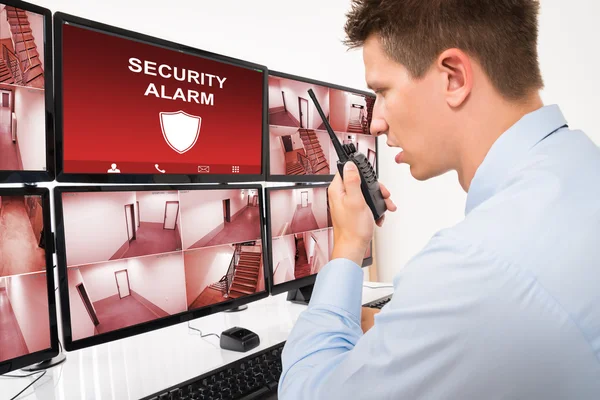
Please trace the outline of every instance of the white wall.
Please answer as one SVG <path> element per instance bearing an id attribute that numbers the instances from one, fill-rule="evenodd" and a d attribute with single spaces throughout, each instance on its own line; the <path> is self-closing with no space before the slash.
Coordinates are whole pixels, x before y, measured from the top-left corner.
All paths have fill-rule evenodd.
<path id="1" fill-rule="evenodd" d="M 135 258 L 127 260 L 130 285 L 131 289 L 144 298 L 168 313 L 172 315 L 178 313 L 187 311 L 185 284 L 184 257 L 182 253 L 172 253 L 163 255 Z"/>
<path id="2" fill-rule="evenodd" d="M 18 143 L 24 170 L 46 170 L 46 136 L 44 90 L 15 86 L 15 113 L 17 117 L 17 139 Z"/>
<path id="3" fill-rule="evenodd" d="M 135 203 L 135 192 L 92 192 L 88 193 L 63 193 L 63 203 L 66 249 L 68 265 L 80 265 L 109 260 L 128 240 L 124 205 Z"/>
<path id="4" fill-rule="evenodd" d="M 8 277 L 6 284 L 6 289 L 12 308 L 25 341 L 29 352 L 34 352 L 50 348 L 50 331 L 48 307 L 48 299 L 46 273 L 31 274 Z"/>
<path id="5" fill-rule="evenodd" d="M 292 221 L 296 207 L 296 198 L 293 190 L 278 190 L 270 192 L 271 233 L 273 237 L 279 236 L 287 223 L 288 225 L 287 233 L 291 232 L 289 228 L 289 225 Z"/>
<path id="6" fill-rule="evenodd" d="M 42 15 L 34 13 L 27 11 L 28 20 L 32 29 L 32 33 L 34 37 L 34 42 L 37 48 L 39 55 L 40 60 L 42 63 L 42 67 L 45 74 L 46 68 L 44 61 L 44 20 Z"/>
<path id="7" fill-rule="evenodd" d="M 272 242 L 273 261 L 274 279 L 274 284 L 279 284 L 294 279 L 295 257 L 295 246 L 294 235 L 288 235 L 283 237 L 274 238 Z"/>
<path id="8" fill-rule="evenodd" d="M 271 109 L 284 106 L 282 96 L 280 83 L 279 79 L 273 77 L 269 77 L 269 92 L 268 90 L 269 96 L 269 109 Z"/>
<path id="9" fill-rule="evenodd" d="M 220 224 L 224 223 L 223 210 L 223 200 L 230 199 L 230 212 L 232 217 L 243 208 L 247 206 L 247 189 L 243 197 L 239 189 L 233 190 L 209 190 L 180 192 L 180 210 L 182 217 L 182 237 L 184 249 L 187 249 L 207 234 L 217 228 Z"/>
<path id="10" fill-rule="evenodd" d="M 12 39 L 10 28 L 10 26 L 8 23 L 7 16 L 7 12 L 5 6 L 1 2 L 0 9 L 0 39 Z"/>
<path id="11" fill-rule="evenodd" d="M 331 115 L 330 121 L 332 128 L 337 132 L 344 132 L 347 128 L 350 115 L 349 100 L 347 92 L 342 91 L 334 89 L 330 91 L 331 108 L 333 111 Z"/>
<path id="12" fill-rule="evenodd" d="M 327 187 L 320 188 L 313 188 L 313 202 L 312 210 L 318 225 L 320 229 L 327 227 Z"/>
<path id="13" fill-rule="evenodd" d="M 136 192 L 137 201 L 140 203 L 140 218 L 141 222 L 164 223 L 165 215 L 165 206 L 167 201 L 179 201 L 178 192 L 159 192 L 155 193 L 151 192 Z"/>

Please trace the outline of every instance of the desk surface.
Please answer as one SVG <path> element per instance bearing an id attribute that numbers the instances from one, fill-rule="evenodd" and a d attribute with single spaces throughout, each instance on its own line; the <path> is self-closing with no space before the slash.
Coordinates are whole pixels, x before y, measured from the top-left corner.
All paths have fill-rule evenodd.
<path id="1" fill-rule="evenodd" d="M 192 330 L 184 323 L 133 337 L 68 353 L 66 362 L 49 370 L 44 376 L 17 399 L 33 400 L 108 399 L 113 400 L 138 399 L 197 376 L 265 348 L 286 340 L 298 316 L 307 306 L 287 302 L 286 293 L 249 304 L 247 310 L 235 313 L 219 313 L 191 321 L 191 326 L 205 333 L 217 333 L 234 326 L 242 326 L 257 333 L 261 340 L 260 346 L 246 353 L 240 353 L 223 350 L 219 347 L 219 339 L 214 336 L 200 338 L 199 333 Z M 9 399 L 34 380 L 37 375 L 31 377 L 17 378 L 0 377 L 0 400 Z M 363 304 L 393 292 L 389 284 L 365 283 L 370 286 L 388 286 L 378 289 L 363 287 Z M 23 373 L 14 370 L 15 375 Z"/>

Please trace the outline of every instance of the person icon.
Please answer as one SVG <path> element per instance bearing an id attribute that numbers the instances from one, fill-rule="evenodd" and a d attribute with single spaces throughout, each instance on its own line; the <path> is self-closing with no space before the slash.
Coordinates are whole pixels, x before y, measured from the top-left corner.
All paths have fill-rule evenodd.
<path id="1" fill-rule="evenodd" d="M 111 163 L 111 168 L 106 172 L 111 173 L 120 173 L 120 171 L 121 170 L 117 169 L 117 165 L 118 164 L 114 163 L 112 165 Z"/>

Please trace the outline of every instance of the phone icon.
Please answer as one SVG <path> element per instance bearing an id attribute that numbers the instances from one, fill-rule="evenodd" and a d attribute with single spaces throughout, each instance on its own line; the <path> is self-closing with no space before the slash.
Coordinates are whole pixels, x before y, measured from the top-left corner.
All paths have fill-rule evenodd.
<path id="1" fill-rule="evenodd" d="M 159 168 L 159 164 L 155 164 L 155 167 L 159 172 L 164 174 L 165 172 L 165 170 Z"/>

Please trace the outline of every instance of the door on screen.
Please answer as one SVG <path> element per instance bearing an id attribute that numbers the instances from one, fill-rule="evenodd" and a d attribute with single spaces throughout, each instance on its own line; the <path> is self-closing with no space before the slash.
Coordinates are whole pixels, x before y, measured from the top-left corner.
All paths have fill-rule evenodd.
<path id="1" fill-rule="evenodd" d="M 165 206 L 164 229 L 173 230 L 175 229 L 177 222 L 178 213 L 179 209 L 179 201 L 167 201 Z"/>
<path id="2" fill-rule="evenodd" d="M 135 212 L 133 203 L 128 205 L 125 205 L 126 225 L 127 232 L 128 236 L 128 241 L 130 242 L 136 239 L 135 218 Z"/>
<path id="3" fill-rule="evenodd" d="M 116 281 L 118 290 L 119 296 L 121 299 L 130 295 L 130 289 L 128 275 L 127 270 L 122 270 L 120 271 L 116 271 L 115 274 Z"/>

